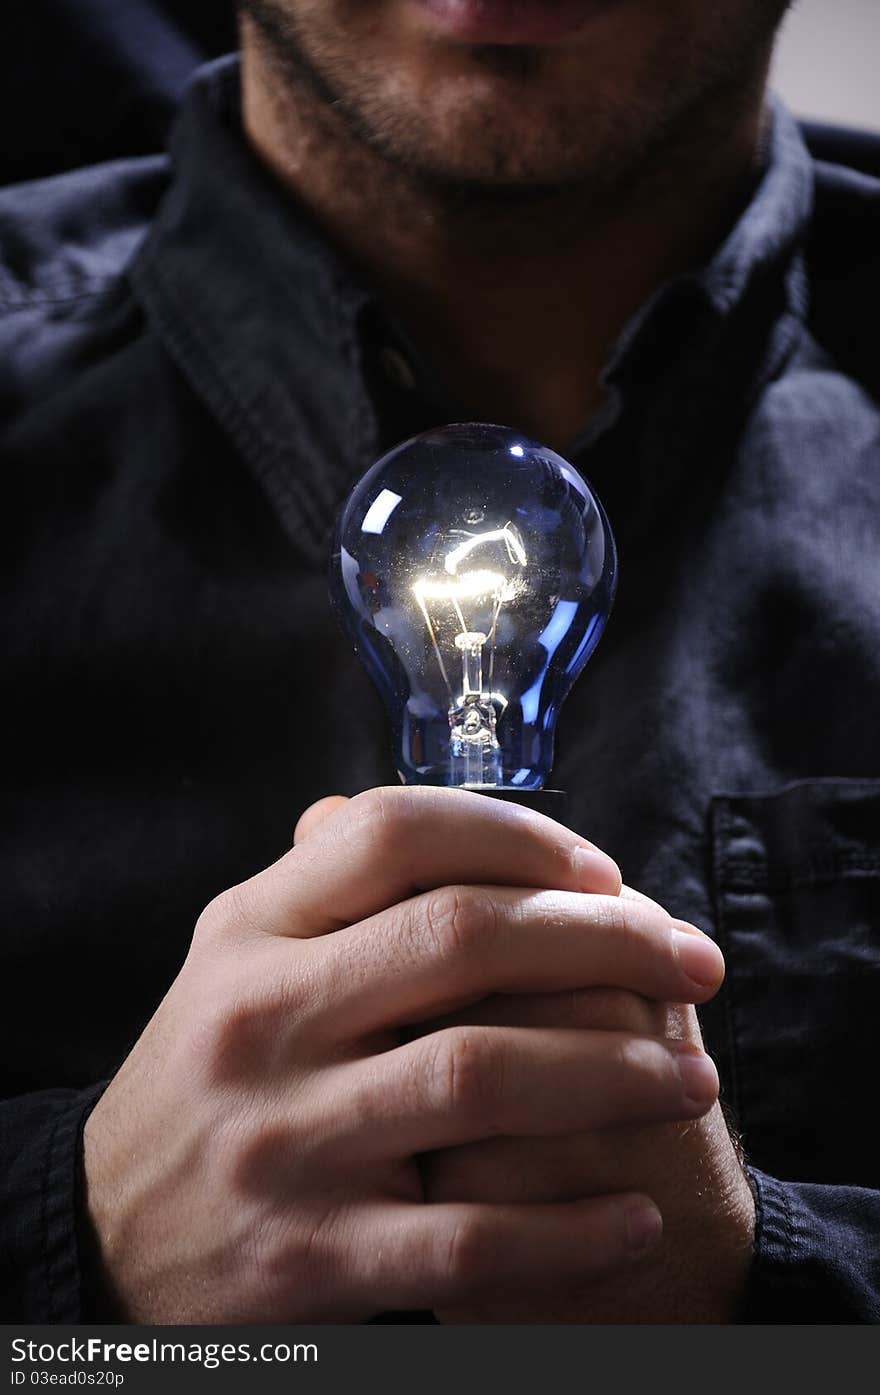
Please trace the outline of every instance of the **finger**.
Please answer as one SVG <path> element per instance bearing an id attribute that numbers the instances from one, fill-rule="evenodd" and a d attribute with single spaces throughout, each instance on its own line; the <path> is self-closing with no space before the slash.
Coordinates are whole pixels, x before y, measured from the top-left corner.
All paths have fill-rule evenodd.
<path id="1" fill-rule="evenodd" d="M 613 986 L 664 1002 L 704 1002 L 716 992 L 723 978 L 724 962 L 719 949 L 708 937 L 684 932 L 661 911 L 634 901 L 573 893 L 459 886 L 424 894 L 309 946 L 316 980 L 332 986 L 332 998 L 323 1003 L 326 1017 L 344 1025 L 348 1038 L 385 1027 L 413 1023 L 462 1008 L 492 994 L 558 993 L 572 989 Z"/>
<path id="2" fill-rule="evenodd" d="M 664 1036 L 668 1010 L 665 1004 L 653 1002 L 637 994 L 621 989 L 599 987 L 544 994 L 493 995 L 456 1011 L 420 1024 L 409 1034 L 413 1038 L 429 1034 L 445 1027 L 473 1025 L 535 1027 L 627 1031 L 640 1035 Z"/>
<path id="3" fill-rule="evenodd" d="M 644 905 L 648 905 L 660 909 L 659 903 L 653 900 L 640 891 L 623 884 L 619 893 L 623 898 L 639 902 Z"/>
<path id="4" fill-rule="evenodd" d="M 462 790 L 404 786 L 366 792 L 329 813 L 310 835 L 271 867 L 217 899 L 221 902 L 233 896 L 240 918 L 270 934 L 312 937 L 352 924 L 421 891 L 454 882 L 530 886 L 617 895 L 621 874 L 613 861 L 582 838 L 542 814 Z"/>
<path id="5" fill-rule="evenodd" d="M 464 1146 L 434 1151 L 419 1158 L 426 1198 L 433 1203 L 447 1202 L 536 1203 L 570 1201 L 582 1196 L 633 1188 L 645 1190 L 659 1202 L 673 1193 L 682 1199 L 690 1188 L 696 1193 L 705 1187 L 706 1159 L 712 1154 L 708 1140 L 715 1128 L 716 1105 L 702 1119 L 589 1131 L 577 1134 L 521 1138 L 495 1137 Z"/>
<path id="6" fill-rule="evenodd" d="M 293 843 L 297 845 L 313 834 L 329 815 L 346 806 L 350 802 L 347 797 L 339 795 L 331 795 L 318 800 L 307 808 L 300 817 L 294 829 Z"/>
<path id="7" fill-rule="evenodd" d="M 645 1188 L 647 1169 L 643 1160 L 641 1172 L 632 1163 L 633 1148 L 629 1139 L 641 1139 L 653 1160 L 659 1152 L 658 1137 L 662 1132 L 694 1128 L 693 1122 L 540 1137 L 486 1139 L 473 1144 L 430 1152 L 420 1159 L 420 1171 L 424 1182 L 426 1198 L 432 1203 L 459 1202 L 482 1202 L 510 1204 L 564 1202 L 586 1195 L 637 1185 Z"/>
<path id="8" fill-rule="evenodd" d="M 332 1126 L 316 1117 L 315 1136 L 332 1135 L 333 1154 L 321 1162 L 329 1170 L 399 1158 L 497 1136 L 530 1137 L 579 1133 L 595 1129 L 694 1119 L 706 1113 L 718 1098 L 718 1074 L 711 1059 L 688 1043 L 619 1033 L 515 1028 L 453 1028 L 365 1059 L 336 1066 L 335 1090 L 325 1092 L 322 1101 L 347 1100 L 343 1119 L 335 1107 Z"/>
<path id="9" fill-rule="evenodd" d="M 353 1255 L 351 1241 L 347 1240 L 354 1281 L 374 1311 L 424 1309 L 475 1301 L 487 1297 L 526 1295 L 594 1281 L 641 1261 L 655 1248 L 662 1232 L 662 1218 L 651 1200 L 636 1192 L 595 1197 L 566 1204 L 500 1206 L 465 1204 L 389 1206 L 375 1212 L 366 1225 L 361 1215 Z"/>

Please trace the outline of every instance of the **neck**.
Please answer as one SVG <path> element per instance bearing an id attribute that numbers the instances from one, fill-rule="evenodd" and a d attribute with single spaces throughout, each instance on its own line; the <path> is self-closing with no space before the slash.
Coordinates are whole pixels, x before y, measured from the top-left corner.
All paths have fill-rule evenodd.
<path id="1" fill-rule="evenodd" d="M 747 91 L 724 95 L 678 148 L 664 151 L 662 167 L 643 172 L 630 188 L 600 194 L 594 189 L 568 189 L 538 199 L 486 202 L 449 198 L 412 180 L 354 139 L 313 95 L 281 81 L 270 56 L 245 21 L 242 46 L 243 117 L 245 130 L 258 155 L 376 284 L 453 400 L 472 418 L 507 423 L 564 452 L 601 400 L 600 373 L 614 342 L 629 317 L 665 279 L 705 260 L 744 204 L 757 176 L 764 107 L 765 65 Z"/>

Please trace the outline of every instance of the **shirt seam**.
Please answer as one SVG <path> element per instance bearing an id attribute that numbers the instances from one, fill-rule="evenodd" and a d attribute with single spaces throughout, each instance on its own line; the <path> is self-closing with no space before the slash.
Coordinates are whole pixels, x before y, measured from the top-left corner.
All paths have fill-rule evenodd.
<path id="1" fill-rule="evenodd" d="M 727 919 L 724 895 L 724 889 L 727 883 L 727 804 L 720 800 L 715 803 L 716 826 L 713 831 L 715 884 L 717 901 L 716 914 L 718 937 L 723 952 L 727 939 Z M 722 996 L 724 1016 L 729 1046 L 729 1074 L 733 1113 L 739 1128 L 739 1118 L 741 1107 L 742 1075 L 737 1032 L 737 1008 L 732 976 L 728 976 Z"/>
<path id="2" fill-rule="evenodd" d="M 280 467 L 278 444 L 264 432 L 253 413 L 240 399 L 215 358 L 208 344 L 184 315 L 180 313 L 148 252 L 144 252 L 138 260 L 135 272 L 147 308 L 153 310 L 160 333 L 187 377 L 206 400 L 210 409 L 240 448 L 253 461 L 259 481 L 277 486 L 283 508 L 298 510 L 306 527 L 313 532 L 324 527 L 312 509 L 306 490 L 297 488 L 295 480 Z M 144 284 L 144 272 L 149 272 L 148 284 Z M 199 381 L 202 372 L 208 381 Z"/>
<path id="3" fill-rule="evenodd" d="M 725 887 L 730 891 L 774 891 L 813 885 L 823 882 L 835 880 L 841 875 L 862 873 L 870 877 L 880 872 L 880 856 L 851 854 L 841 854 L 837 856 L 813 860 L 809 859 L 795 864 L 790 871 L 770 873 L 765 864 L 753 864 L 732 859 L 724 863 Z"/>
<path id="4" fill-rule="evenodd" d="M 98 299 L 117 283 L 119 279 L 118 274 L 92 284 L 89 288 L 67 294 L 45 294 L 37 293 L 28 298 L 10 299 L 0 298 L 0 314 L 13 314 L 36 309 L 74 304 L 85 300 Z"/>
<path id="5" fill-rule="evenodd" d="M 40 1219 L 47 1322 L 77 1321 L 80 1315 L 82 1275 L 79 1234 L 79 1214 L 82 1202 L 80 1177 L 83 1129 L 90 1114 L 107 1085 L 107 1081 L 80 1092 L 55 1114 L 47 1138 L 43 1162 Z"/>

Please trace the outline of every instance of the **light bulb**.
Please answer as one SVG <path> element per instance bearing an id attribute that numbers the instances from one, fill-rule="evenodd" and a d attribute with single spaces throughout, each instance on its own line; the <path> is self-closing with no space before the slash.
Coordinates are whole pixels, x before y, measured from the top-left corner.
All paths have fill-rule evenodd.
<path id="1" fill-rule="evenodd" d="M 397 768 L 403 781 L 490 790 L 538 790 L 552 767 L 555 726 L 560 706 L 599 640 L 613 603 L 617 551 L 602 505 L 575 468 L 555 452 L 506 427 L 457 423 L 410 439 L 386 454 L 363 477 L 341 510 L 333 550 L 331 592 L 337 610 L 385 704 L 390 720 Z"/>

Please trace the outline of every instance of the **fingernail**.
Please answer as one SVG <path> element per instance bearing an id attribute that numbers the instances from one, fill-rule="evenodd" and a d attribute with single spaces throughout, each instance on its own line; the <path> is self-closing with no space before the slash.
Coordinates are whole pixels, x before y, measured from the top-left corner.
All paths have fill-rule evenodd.
<path id="1" fill-rule="evenodd" d="M 706 938 L 703 932 L 699 927 L 683 920 L 674 918 L 673 923 L 676 928 L 689 935 Z"/>
<path id="2" fill-rule="evenodd" d="M 631 1253 L 635 1255 L 642 1254 L 655 1247 L 660 1238 L 663 1226 L 661 1214 L 651 1203 L 639 1202 L 628 1209 L 626 1217 L 628 1246 Z"/>
<path id="3" fill-rule="evenodd" d="M 579 890 L 599 894 L 618 895 L 622 885 L 622 878 L 620 870 L 612 859 L 598 849 L 590 848 L 577 848 L 574 854 L 574 863 Z"/>
<path id="4" fill-rule="evenodd" d="M 701 988 L 714 987 L 720 984 L 724 974 L 724 962 L 722 954 L 712 940 L 702 934 L 673 928 L 673 943 L 680 967 L 687 976 Z"/>
<path id="5" fill-rule="evenodd" d="M 686 1042 L 672 1044 L 675 1052 L 684 1096 L 687 1103 L 702 1110 L 716 1100 L 719 1088 L 719 1077 L 714 1063 L 708 1055 Z"/>

